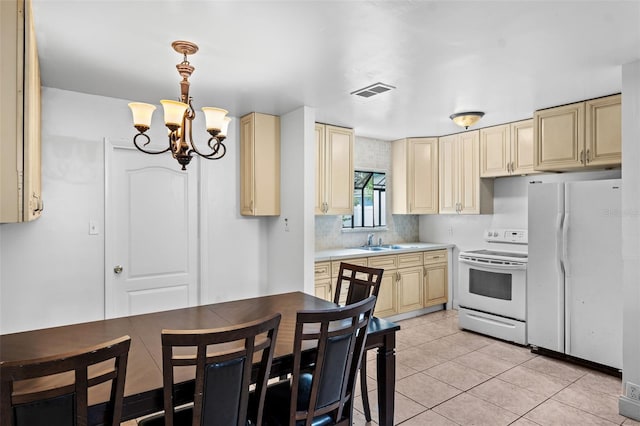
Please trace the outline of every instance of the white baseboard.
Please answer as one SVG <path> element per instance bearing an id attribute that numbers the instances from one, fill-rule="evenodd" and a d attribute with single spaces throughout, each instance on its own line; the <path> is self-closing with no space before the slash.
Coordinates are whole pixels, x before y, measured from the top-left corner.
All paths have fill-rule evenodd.
<path id="1" fill-rule="evenodd" d="M 635 420 L 640 421 L 640 401 L 633 400 L 623 395 L 619 397 L 619 414 L 623 416 L 631 418 Z"/>

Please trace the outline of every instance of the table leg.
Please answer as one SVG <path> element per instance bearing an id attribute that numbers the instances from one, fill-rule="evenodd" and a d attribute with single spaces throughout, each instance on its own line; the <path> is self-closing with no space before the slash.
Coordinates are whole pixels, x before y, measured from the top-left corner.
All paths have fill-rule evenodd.
<path id="1" fill-rule="evenodd" d="M 379 426 L 393 426 L 394 410 L 395 384 L 395 333 L 390 333 L 384 337 L 383 345 L 378 348 L 377 361 L 378 400 L 379 418 Z"/>

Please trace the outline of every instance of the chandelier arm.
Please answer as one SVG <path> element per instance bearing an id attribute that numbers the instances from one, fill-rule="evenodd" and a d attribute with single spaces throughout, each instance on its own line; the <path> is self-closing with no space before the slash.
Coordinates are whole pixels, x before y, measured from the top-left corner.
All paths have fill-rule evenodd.
<path id="1" fill-rule="evenodd" d="M 142 145 L 145 146 L 149 144 L 150 140 L 149 136 L 143 133 L 139 133 L 134 136 L 133 141 L 137 149 L 145 153 L 150 154 L 161 154 L 169 151 L 171 148 L 170 146 L 163 150 L 159 151 L 150 151 L 138 145 L 137 139 L 139 136 L 143 136 L 146 138 L 146 142 Z"/>
<path id="2" fill-rule="evenodd" d="M 226 146 L 219 140 L 214 137 L 211 137 L 208 142 L 209 147 L 212 149 L 212 152 L 208 154 L 204 154 L 199 151 L 193 141 L 190 142 L 192 147 L 191 151 L 206 159 L 213 160 L 219 159 L 223 157 L 226 153 Z M 216 140 L 216 144 L 211 144 L 212 140 Z"/>

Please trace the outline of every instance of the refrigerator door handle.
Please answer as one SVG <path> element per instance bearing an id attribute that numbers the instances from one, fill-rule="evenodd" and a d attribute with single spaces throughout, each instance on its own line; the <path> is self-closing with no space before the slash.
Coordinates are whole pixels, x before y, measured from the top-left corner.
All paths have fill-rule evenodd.
<path id="1" fill-rule="evenodd" d="M 568 242 L 567 237 L 568 239 L 569 222 L 570 214 L 565 211 L 562 227 L 562 238 L 560 243 L 562 244 L 562 258 L 563 270 L 565 277 L 570 276 L 570 272 L 568 258 L 569 260 L 568 253 Z"/>

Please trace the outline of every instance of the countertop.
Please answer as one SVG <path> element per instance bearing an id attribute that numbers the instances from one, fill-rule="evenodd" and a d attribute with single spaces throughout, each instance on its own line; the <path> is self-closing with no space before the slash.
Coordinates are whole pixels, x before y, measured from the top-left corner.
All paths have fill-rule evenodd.
<path id="1" fill-rule="evenodd" d="M 359 248 L 340 248 L 318 251 L 315 254 L 315 262 L 338 260 L 385 255 L 389 255 L 420 251 L 426 251 L 452 248 L 455 244 L 443 243 L 436 243 L 416 242 L 414 243 L 400 243 L 392 245 L 401 247 L 402 248 L 389 249 L 376 251 Z"/>

